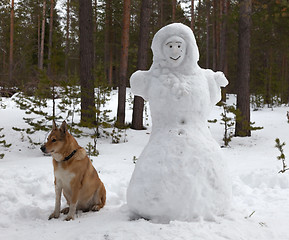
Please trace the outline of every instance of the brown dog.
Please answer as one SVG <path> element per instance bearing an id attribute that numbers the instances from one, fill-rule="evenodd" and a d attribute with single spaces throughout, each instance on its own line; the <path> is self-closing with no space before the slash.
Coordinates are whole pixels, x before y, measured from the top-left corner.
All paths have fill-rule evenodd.
<path id="1" fill-rule="evenodd" d="M 49 153 L 53 156 L 53 161 L 55 181 L 55 190 L 56 196 L 54 212 L 49 217 L 49 219 L 58 218 L 60 214 L 61 198 L 61 194 L 62 190 L 69 206 L 61 211 L 61 213 L 68 214 L 65 220 L 69 221 L 74 218 L 76 210 L 89 211 L 98 211 L 105 205 L 106 197 L 106 191 L 104 185 L 99 178 L 97 173 L 86 153 L 85 149 L 79 146 L 77 142 L 74 138 L 68 131 L 66 122 L 64 121 L 59 129 L 57 127 L 54 121 L 52 131 L 48 137 L 47 142 L 40 149 L 45 153 Z"/>

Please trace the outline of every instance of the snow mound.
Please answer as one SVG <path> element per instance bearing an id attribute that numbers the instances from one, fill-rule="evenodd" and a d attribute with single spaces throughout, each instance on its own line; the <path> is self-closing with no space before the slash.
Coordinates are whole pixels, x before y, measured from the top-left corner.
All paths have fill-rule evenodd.
<path id="1" fill-rule="evenodd" d="M 99 212 L 78 213 L 75 221 L 65 222 L 62 214 L 60 219 L 48 221 L 47 219 L 54 206 L 54 200 L 53 169 L 50 157 L 43 157 L 39 149 L 28 149 L 29 143 L 21 141 L 21 135 L 12 133 L 11 126 L 22 128 L 26 127 L 22 117 L 27 115 L 13 104 L 11 99 L 3 98 L 7 109 L 1 109 L 0 125 L 5 129 L 0 133 L 5 133 L 5 138 L 8 142 L 13 144 L 5 153 L 5 158 L 0 160 L 0 239 L 14 240 L 19 239 L 31 240 L 48 239 L 62 240 L 66 239 L 137 240 L 226 240 L 288 240 L 289 192 L 288 184 L 289 172 L 278 174 L 282 163 L 276 160 L 277 152 L 274 141 L 277 136 L 283 141 L 289 143 L 288 127 L 286 113 L 288 106 L 278 107 L 273 110 L 265 108 L 261 111 L 251 112 L 253 121 L 259 126 L 264 126 L 263 130 L 252 133 L 252 138 L 234 138 L 230 148 L 221 148 L 223 155 L 227 158 L 230 171 L 232 176 L 233 194 L 230 212 L 224 217 L 215 217 L 215 221 L 205 221 L 201 218 L 190 222 L 172 221 L 167 224 L 158 224 L 142 219 L 131 221 L 128 207 L 124 205 L 126 201 L 126 190 L 135 165 L 132 160 L 134 156 L 138 157 L 147 143 L 151 127 L 144 131 L 127 130 L 128 140 L 125 144 L 111 144 L 105 139 L 99 139 L 98 146 L 100 153 L 98 157 L 93 158 L 93 162 L 107 188 L 108 197 L 106 206 Z M 211 124 L 212 136 L 221 142 L 223 135 L 223 126 L 219 124 Z M 214 106 L 213 113 L 213 119 L 220 115 L 222 109 Z M 44 133 L 35 133 L 35 138 L 44 139 Z M 78 142 L 90 142 L 89 138 L 80 138 Z M 283 149 L 288 157 L 288 145 Z M 178 145 L 171 149 L 177 154 Z M 131 118 L 131 109 L 126 112 Z M 117 105 L 113 108 L 116 112 Z M 179 129 L 184 129 L 183 125 Z M 182 162 L 173 162 L 177 164 Z"/>
<path id="2" fill-rule="evenodd" d="M 279 172 L 279 175 L 277 170 L 273 171 L 269 171 L 268 169 L 258 169 L 253 172 L 245 174 L 240 175 L 240 178 L 243 183 L 251 188 L 267 189 L 289 189 L 289 178 L 284 176 L 284 174 L 280 173 Z"/>

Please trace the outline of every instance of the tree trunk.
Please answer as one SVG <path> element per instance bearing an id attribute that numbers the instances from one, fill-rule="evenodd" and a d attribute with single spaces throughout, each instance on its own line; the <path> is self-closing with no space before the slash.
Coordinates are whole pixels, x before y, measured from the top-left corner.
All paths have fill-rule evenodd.
<path id="1" fill-rule="evenodd" d="M 79 0 L 79 22 L 80 44 L 80 73 L 81 95 L 81 124 L 84 126 L 89 127 L 93 126 L 96 120 L 95 111 L 94 87 L 93 66 L 94 66 L 93 61 L 93 31 L 92 0 Z"/>
<path id="2" fill-rule="evenodd" d="M 51 60 L 52 46 L 52 42 L 53 26 L 53 20 L 54 4 L 54 0 L 51 0 L 50 13 L 49 31 L 49 38 L 48 55 L 48 76 L 51 77 Z"/>
<path id="3" fill-rule="evenodd" d="M 108 80 L 109 86 L 113 86 L 113 56 L 112 41 L 112 37 L 110 37 L 109 52 L 109 58 L 108 67 L 109 65 L 108 72 Z"/>
<path id="4" fill-rule="evenodd" d="M 288 89 L 288 80 L 289 80 L 288 75 L 288 56 L 286 56 L 285 59 L 285 65 L 284 74 L 284 78 L 287 84 L 285 85 L 287 86 L 286 89 Z M 286 102 L 284 103 L 289 103 L 289 101 L 288 90 L 286 92 L 287 96 L 286 94 Z"/>
<path id="5" fill-rule="evenodd" d="M 94 0 L 94 25 L 93 29 L 94 35 L 94 42 L 95 40 L 94 45 L 95 45 L 97 41 L 97 33 L 98 29 L 98 25 L 97 21 L 98 23 L 97 16 L 98 18 L 97 9 L 97 0 Z M 97 65 L 97 57 L 96 48 L 94 48 L 94 63 L 96 67 Z"/>
<path id="6" fill-rule="evenodd" d="M 10 21 L 10 44 L 9 61 L 9 85 L 12 86 L 14 85 L 13 78 L 13 58 L 14 36 L 14 0 L 12 0 L 11 3 Z"/>
<path id="7" fill-rule="evenodd" d="M 210 68 L 210 30 L 209 26 L 210 20 L 209 22 L 210 18 L 210 1 L 208 0 L 206 0 L 206 19 L 207 17 L 206 22 L 206 34 L 207 32 L 206 37 L 206 68 Z"/>
<path id="8" fill-rule="evenodd" d="M 104 45 L 105 51 L 104 62 L 106 77 L 109 84 L 110 85 L 112 85 L 112 48 L 111 44 L 112 38 L 112 30 L 111 32 L 112 24 L 112 17 L 111 0 L 106 0 L 105 15 L 105 41 Z"/>
<path id="9" fill-rule="evenodd" d="M 220 54 L 220 32 L 221 24 L 220 17 L 220 13 L 221 5 L 220 7 L 221 1 L 216 1 L 215 17 L 216 25 L 216 30 L 215 28 L 216 34 L 216 52 L 216 70 L 220 69 L 219 68 Z"/>
<path id="10" fill-rule="evenodd" d="M 250 34 L 251 22 L 251 11 L 252 5 L 251 0 L 240 0 L 240 6 L 239 29 L 238 49 L 237 78 L 238 89 L 237 94 L 237 108 L 240 112 L 240 119 L 236 121 L 235 136 L 251 136 L 250 123 L 250 94 L 249 90 L 250 68 L 250 42 L 251 38 Z"/>
<path id="11" fill-rule="evenodd" d="M 289 100 L 288 89 L 288 58 L 286 54 L 283 54 L 282 68 L 281 72 L 282 70 L 282 93 L 281 98 L 282 96 L 282 103 L 287 104 Z"/>
<path id="12" fill-rule="evenodd" d="M 140 70 L 147 70 L 148 54 L 149 33 L 150 23 L 150 18 L 152 10 L 152 0 L 142 0 L 141 10 L 140 25 L 139 45 L 138 50 L 138 61 L 137 68 Z M 142 130 L 144 129 L 143 124 L 143 116 L 144 102 L 143 98 L 136 96 L 135 95 L 134 100 L 133 113 L 132 124 L 131 128 L 138 130 Z"/>
<path id="13" fill-rule="evenodd" d="M 119 79 L 118 100 L 117 121 L 117 123 L 118 127 L 124 127 L 125 123 L 125 112 L 126 90 L 127 74 L 128 64 L 128 58 L 129 38 L 130 16 L 130 0 L 124 0 L 123 13 L 123 20 L 122 35 L 121 44 L 122 48 L 121 51 L 120 68 Z"/>
<path id="14" fill-rule="evenodd" d="M 40 65 L 40 61 L 41 47 L 41 22 L 39 13 L 37 17 L 38 29 L 37 28 L 38 32 L 37 30 L 38 38 L 38 47 L 37 45 L 38 49 L 38 54 L 37 52 L 38 58 L 38 69 Z"/>
<path id="15" fill-rule="evenodd" d="M 201 28 L 201 21 L 202 17 L 200 16 L 202 16 L 201 7 L 201 0 L 199 0 L 198 5 L 198 15 L 197 13 L 198 18 L 196 19 L 198 19 L 198 23 L 197 36 L 197 40 L 200 40 Z"/>
<path id="16" fill-rule="evenodd" d="M 219 61 L 218 70 L 222 71 L 225 75 L 226 76 L 228 75 L 227 48 L 227 0 L 221 0 L 220 5 L 220 16 L 221 20 L 220 39 L 220 57 Z M 225 102 L 226 102 L 226 88 L 222 88 L 222 101 Z"/>
<path id="17" fill-rule="evenodd" d="M 213 0 L 213 67 L 212 67 L 215 72 L 217 69 L 217 47 L 218 49 L 217 42 L 217 1 L 215 0 Z"/>
<path id="18" fill-rule="evenodd" d="M 273 66 L 273 50 L 271 45 L 269 48 L 269 53 L 268 66 L 267 68 L 269 71 L 267 78 L 268 78 L 269 88 L 270 104 L 268 107 L 272 107 L 273 103 L 273 93 L 271 93 L 272 89 L 273 78 L 272 74 L 273 76 L 273 68 L 272 70 Z"/>
<path id="19" fill-rule="evenodd" d="M 195 19 L 194 12 L 194 0 L 191 0 L 191 19 L 190 26 L 192 30 L 193 32 L 194 30 Z"/>
<path id="20" fill-rule="evenodd" d="M 164 26 L 164 0 L 159 0 L 158 3 L 158 12 L 159 10 L 158 17 L 158 28 L 160 28 Z"/>
<path id="21" fill-rule="evenodd" d="M 3 49 L 3 60 L 2 64 L 3 68 L 2 66 L 3 70 L 3 74 L 4 72 L 4 71 L 6 63 L 6 53 Z"/>
<path id="22" fill-rule="evenodd" d="M 224 72 L 224 73 L 226 76 L 228 72 L 227 65 L 227 47 L 226 49 L 227 43 L 227 0 L 222 0 L 221 3 L 221 22 L 220 41 L 220 62 L 219 67 L 220 71 Z"/>
<path id="23" fill-rule="evenodd" d="M 172 0 L 172 22 L 175 22 L 176 20 L 176 0 Z"/>
<path id="24" fill-rule="evenodd" d="M 45 19 L 46 13 L 46 0 L 44 0 L 43 3 L 43 17 L 42 21 L 41 38 L 40 54 L 39 69 L 42 70 L 43 70 L 44 51 L 44 46 L 45 30 L 45 21 L 46 17 Z"/>
<path id="25" fill-rule="evenodd" d="M 284 70 L 285 60 L 285 56 L 286 55 L 282 54 L 282 60 L 280 72 L 281 82 L 280 90 L 278 91 L 280 91 L 281 101 L 282 104 L 285 103 L 284 98 L 284 89 L 286 88 L 285 85 Z"/>
<path id="26" fill-rule="evenodd" d="M 69 62 L 68 64 L 69 58 L 69 54 L 70 42 L 69 38 L 70 22 L 70 0 L 67 0 L 66 19 L 66 38 L 65 43 L 66 41 L 65 48 L 65 72 L 67 78 L 68 76 L 69 70 Z"/>

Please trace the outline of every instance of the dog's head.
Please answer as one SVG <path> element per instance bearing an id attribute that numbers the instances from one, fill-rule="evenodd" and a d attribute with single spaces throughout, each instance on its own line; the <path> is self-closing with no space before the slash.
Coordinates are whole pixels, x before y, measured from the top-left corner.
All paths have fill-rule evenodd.
<path id="1" fill-rule="evenodd" d="M 62 124 L 59 129 L 54 122 L 56 121 L 53 121 L 52 128 L 52 130 L 47 139 L 47 142 L 43 145 L 41 147 L 42 152 L 47 153 L 51 153 L 52 155 L 57 154 L 61 154 L 62 152 L 62 150 L 66 144 L 67 141 L 68 129 L 67 125 L 65 121 L 64 120 Z"/>

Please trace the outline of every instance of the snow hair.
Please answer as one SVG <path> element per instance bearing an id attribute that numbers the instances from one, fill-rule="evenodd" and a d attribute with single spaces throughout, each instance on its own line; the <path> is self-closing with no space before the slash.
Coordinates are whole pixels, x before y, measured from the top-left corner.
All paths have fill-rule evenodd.
<path id="1" fill-rule="evenodd" d="M 165 41 L 171 37 L 176 36 L 181 37 L 185 41 L 187 46 L 185 58 L 181 66 L 178 70 L 183 73 L 190 74 L 194 73 L 196 69 L 200 68 L 198 67 L 199 56 L 199 51 L 197 46 L 195 37 L 192 30 L 187 26 L 181 23 L 174 23 L 166 26 L 160 29 L 155 35 L 152 41 L 151 47 L 153 54 L 153 63 L 151 69 L 167 67 L 167 65 L 164 54 L 163 55 L 162 47 Z"/>

